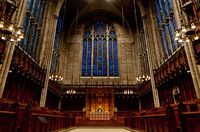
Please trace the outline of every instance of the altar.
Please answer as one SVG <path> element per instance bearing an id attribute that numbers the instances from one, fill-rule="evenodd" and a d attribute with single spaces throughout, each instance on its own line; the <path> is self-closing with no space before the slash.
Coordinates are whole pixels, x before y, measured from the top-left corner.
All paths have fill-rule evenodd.
<path id="1" fill-rule="evenodd" d="M 109 112 L 90 112 L 90 118 L 88 119 L 93 120 L 110 120 L 110 116 Z"/>
<path id="2" fill-rule="evenodd" d="M 86 90 L 86 118 L 88 118 L 90 120 L 109 120 L 113 118 L 114 118 L 114 89 L 110 88 L 106 89 L 107 88 L 97 88 L 93 89 L 91 88 Z"/>

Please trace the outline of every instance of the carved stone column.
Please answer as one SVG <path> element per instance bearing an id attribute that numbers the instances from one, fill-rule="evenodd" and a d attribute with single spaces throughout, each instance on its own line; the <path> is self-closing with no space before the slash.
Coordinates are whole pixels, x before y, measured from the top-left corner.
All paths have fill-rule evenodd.
<path id="1" fill-rule="evenodd" d="M 5 53 L 4 53 L 5 55 L 3 61 L 3 63 L 0 70 L 0 98 L 2 98 L 4 90 L 5 85 L 7 78 L 9 70 L 11 64 L 12 58 L 14 51 L 15 47 L 15 43 L 11 42 L 7 42 L 6 49 Z"/>
<path id="2" fill-rule="evenodd" d="M 146 44 L 147 50 L 146 48 L 147 52 L 148 62 L 150 72 L 150 76 L 151 80 L 152 89 L 154 104 L 155 107 L 160 107 L 160 105 L 158 91 L 155 86 L 155 83 L 153 69 L 153 64 L 152 60 L 153 62 L 152 58 L 151 47 L 153 40 L 151 32 L 152 32 L 151 29 L 152 31 L 150 24 L 148 24 L 152 21 L 151 20 L 149 15 L 146 15 L 142 17 L 143 24 L 144 26 L 144 31 Z"/>
<path id="3" fill-rule="evenodd" d="M 48 87 L 49 78 L 50 74 L 50 71 L 52 59 L 53 50 L 55 37 L 56 32 L 57 22 L 58 15 L 53 15 L 49 14 L 48 25 L 45 30 L 49 29 L 45 35 L 47 37 L 46 40 L 47 47 L 46 50 L 46 55 L 45 60 L 46 58 L 46 64 L 47 70 L 46 77 L 44 85 L 44 87 L 41 92 L 40 105 L 40 107 L 45 107 L 47 93 Z"/>
<path id="4" fill-rule="evenodd" d="M 188 63 L 190 70 L 194 86 L 197 98 L 200 99 L 200 77 L 199 70 L 194 57 L 194 53 L 193 51 L 192 44 L 190 43 L 185 43 L 184 46 L 184 50 L 185 48 L 186 55 L 188 62 Z"/>

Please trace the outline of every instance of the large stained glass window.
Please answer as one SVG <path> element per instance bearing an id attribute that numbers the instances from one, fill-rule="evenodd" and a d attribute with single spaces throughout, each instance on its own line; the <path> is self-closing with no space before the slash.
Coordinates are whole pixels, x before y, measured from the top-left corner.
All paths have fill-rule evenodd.
<path id="1" fill-rule="evenodd" d="M 22 25 L 22 29 L 24 32 L 24 38 L 19 44 L 19 46 L 25 50 L 30 56 L 35 59 L 37 55 L 38 46 L 40 35 L 42 23 L 43 18 L 44 14 L 45 6 L 45 1 L 43 0 L 28 0 L 27 5 L 27 11 L 25 15 L 23 24 Z"/>
<path id="2" fill-rule="evenodd" d="M 117 38 L 116 33 L 113 26 L 106 24 L 102 21 L 97 21 L 97 22 L 89 27 L 87 31 L 84 32 L 83 39 L 83 47 L 82 66 L 82 76 L 95 76 L 99 77 L 112 76 L 117 76 L 119 75 L 118 68 L 118 53 Z"/>
<path id="3" fill-rule="evenodd" d="M 176 26 L 176 22 L 173 11 L 173 5 L 172 0 L 153 0 L 154 4 L 155 4 L 155 8 L 157 17 L 157 21 L 159 29 L 159 34 L 160 36 L 163 49 L 165 58 L 166 58 L 172 54 L 177 48 L 179 45 L 178 46 L 176 41 L 175 43 L 174 35 L 174 31 L 175 31 L 177 27 Z"/>
<path id="4" fill-rule="evenodd" d="M 61 38 L 62 34 L 63 22 L 62 17 L 59 16 L 57 20 L 57 25 L 55 38 L 53 51 L 51 68 L 51 73 L 56 73 L 56 67 L 58 66 L 60 55 Z"/>

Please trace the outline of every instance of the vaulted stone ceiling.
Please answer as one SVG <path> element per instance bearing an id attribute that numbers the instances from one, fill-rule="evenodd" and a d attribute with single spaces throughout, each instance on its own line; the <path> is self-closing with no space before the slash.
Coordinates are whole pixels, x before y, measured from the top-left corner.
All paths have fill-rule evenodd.
<path id="1" fill-rule="evenodd" d="M 134 8 L 133 0 L 67 0 L 66 3 L 65 9 L 63 10 L 61 10 L 61 14 L 65 10 L 65 20 L 66 28 L 68 28 L 74 23 L 75 23 L 77 16 L 77 10 L 78 12 L 78 20 L 81 21 L 85 21 L 87 22 L 98 17 L 103 17 L 109 20 L 110 21 L 117 22 L 121 24 L 122 24 L 122 7 L 123 7 L 125 22 L 125 26 L 131 27 L 132 31 L 133 30 L 135 29 L 135 25 Z M 140 17 L 140 12 L 137 6 L 137 13 Z M 64 3 L 63 6 L 62 8 L 64 8 Z M 137 0 L 137 2 L 139 1 L 141 0 Z"/>

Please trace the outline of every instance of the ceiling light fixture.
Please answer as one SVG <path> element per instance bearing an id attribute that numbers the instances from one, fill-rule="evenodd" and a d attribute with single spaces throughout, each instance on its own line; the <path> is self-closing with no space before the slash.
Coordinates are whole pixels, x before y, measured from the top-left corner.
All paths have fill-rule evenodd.
<path id="1" fill-rule="evenodd" d="M 175 32 L 175 35 L 174 39 L 180 43 L 186 42 L 188 43 L 190 42 L 199 40 L 200 27 L 200 23 L 199 21 L 195 23 L 194 22 L 187 24 L 189 25 L 183 25 L 179 30 L 178 28 Z"/>

